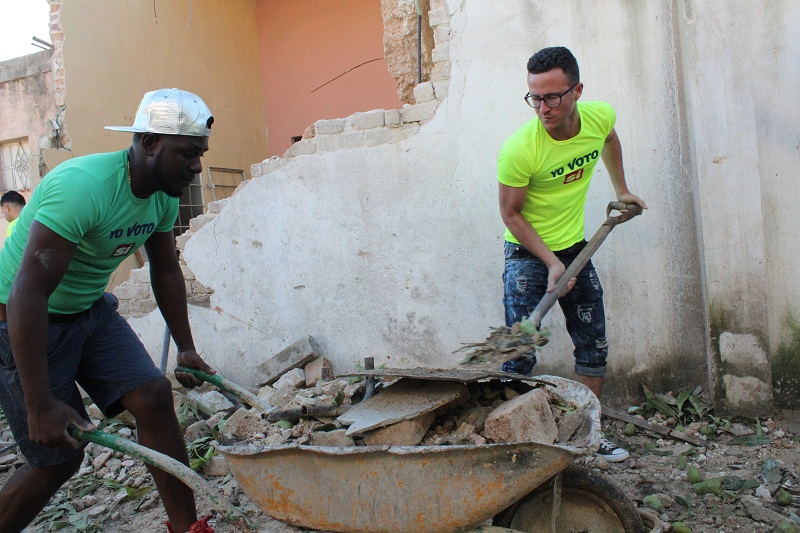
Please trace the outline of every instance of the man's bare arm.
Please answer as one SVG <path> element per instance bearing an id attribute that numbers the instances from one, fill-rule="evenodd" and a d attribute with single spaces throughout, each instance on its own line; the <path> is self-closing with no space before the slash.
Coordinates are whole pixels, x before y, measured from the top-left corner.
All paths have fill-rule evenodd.
<path id="1" fill-rule="evenodd" d="M 74 255 L 77 245 L 65 239 L 41 223 L 34 221 L 31 226 L 20 267 L 10 293 L 7 306 L 8 328 L 12 350 L 22 386 L 29 419 L 29 436 L 32 441 L 49 446 L 73 448 L 79 444 L 66 433 L 67 425 L 74 424 L 89 431 L 94 428 L 73 409 L 53 396 L 50 389 L 47 358 L 48 320 L 48 300 L 62 279 Z"/>
<path id="2" fill-rule="evenodd" d="M 527 187 L 512 187 L 499 183 L 499 200 L 501 217 L 505 225 L 518 241 L 530 252 L 545 263 L 548 268 L 548 285 L 547 292 L 551 292 L 555 287 L 555 283 L 565 271 L 565 266 L 547 246 L 539 235 L 522 213 L 522 209 L 527 195 Z M 574 286 L 574 281 L 569 285 L 568 290 Z"/>
<path id="3" fill-rule="evenodd" d="M 605 140 L 601 157 L 607 170 L 618 201 L 626 203 L 635 203 L 639 205 L 644 209 L 648 208 L 643 200 L 629 191 L 626 183 L 623 164 L 623 160 L 621 143 L 615 130 L 613 128 Z"/>

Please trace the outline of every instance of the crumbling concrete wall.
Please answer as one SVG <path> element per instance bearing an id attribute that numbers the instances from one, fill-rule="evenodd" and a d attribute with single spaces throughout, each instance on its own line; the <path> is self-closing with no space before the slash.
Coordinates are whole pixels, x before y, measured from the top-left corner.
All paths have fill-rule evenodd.
<path id="1" fill-rule="evenodd" d="M 574 50 L 581 66 L 585 100 L 604 99 L 616 106 L 629 186 L 652 207 L 645 215 L 617 228 L 594 258 L 605 288 L 610 360 L 606 394 L 622 399 L 640 393 L 640 381 L 657 390 L 675 390 L 713 384 L 719 405 L 750 415 L 771 409 L 770 372 L 798 398 L 797 381 L 775 376 L 776 352 L 785 368 L 799 368 L 798 337 L 790 319 L 798 314 L 800 288 L 791 243 L 791 214 L 800 194 L 793 180 L 798 171 L 795 108 L 778 103 L 797 100 L 800 74 L 791 54 L 800 48 L 794 27 L 800 18 L 800 6 L 786 1 L 741 20 L 721 2 L 567 2 L 557 11 L 522 0 L 486 3 L 431 1 L 430 21 L 435 42 L 431 83 L 416 89 L 434 99 L 402 109 L 369 112 L 338 121 L 319 121 L 313 134 L 284 155 L 252 166 L 253 181 L 227 201 L 225 208 L 186 242 L 184 257 L 199 282 L 213 291 L 210 308 L 192 307 L 191 316 L 201 351 L 223 371 L 247 384 L 251 367 L 301 337 L 312 334 L 338 373 L 350 370 L 367 355 L 390 366 L 452 366 L 462 358 L 452 352 L 463 343 L 484 339 L 490 326 L 502 323 L 502 224 L 497 209 L 495 157 L 503 141 L 533 114 L 524 104 L 526 58 L 541 47 L 562 43 Z M 573 366 L 572 349 L 558 308 L 544 320 L 554 336 L 541 353 L 539 371 L 570 376 Z M 600 224 L 613 194 L 606 171 L 598 165 L 586 207 L 587 238 Z M 132 321 L 149 346 L 161 346 L 154 314 Z M 744 72 L 744 65 L 757 65 L 758 77 Z M 745 46 L 755 34 L 763 39 L 757 47 Z"/>

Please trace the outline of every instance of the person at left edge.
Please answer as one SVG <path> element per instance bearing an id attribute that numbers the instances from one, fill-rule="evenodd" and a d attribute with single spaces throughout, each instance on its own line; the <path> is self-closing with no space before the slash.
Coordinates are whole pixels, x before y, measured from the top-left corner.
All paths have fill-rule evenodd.
<path id="1" fill-rule="evenodd" d="M 200 157 L 206 152 L 213 118 L 206 104 L 195 94 L 171 88 L 145 94 L 132 127 L 108 127 L 112 130 L 134 132 L 131 146 L 126 150 L 74 158 L 56 167 L 38 184 L 15 229 L 0 253 L 0 403 L 26 462 L 0 490 L 0 532 L 16 532 L 26 528 L 57 490 L 81 467 L 84 445 L 68 435 L 69 425 L 92 431 L 76 382 L 109 418 L 127 410 L 136 418 L 138 442 L 188 465 L 188 457 L 174 409 L 170 381 L 159 371 L 126 320 L 118 314 L 116 297 L 104 292 L 111 274 L 123 260 L 144 244 L 149 261 L 153 294 L 178 347 L 177 364 L 214 373 L 197 352 L 189 325 L 184 280 L 176 254 L 173 228 L 181 194 L 202 168 Z M 167 531 L 210 532 L 206 519 L 198 521 L 193 492 L 176 477 L 149 466 L 168 516 Z M 175 373 L 179 382 L 190 388 L 201 382 L 186 373 Z"/>

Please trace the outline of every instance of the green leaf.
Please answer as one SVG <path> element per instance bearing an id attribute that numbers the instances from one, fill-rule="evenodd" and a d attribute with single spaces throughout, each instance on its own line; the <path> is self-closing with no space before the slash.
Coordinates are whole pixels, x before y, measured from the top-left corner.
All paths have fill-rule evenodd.
<path id="1" fill-rule="evenodd" d="M 679 412 L 683 410 L 683 406 L 686 401 L 691 395 L 690 391 L 686 390 L 682 390 L 678 395 L 677 400 L 677 408 Z"/>
<path id="2" fill-rule="evenodd" d="M 283 429 L 289 429 L 293 427 L 293 425 L 291 421 L 285 419 L 277 421 L 276 424 L 279 427 Z"/>
<path id="3" fill-rule="evenodd" d="M 642 383 L 643 390 L 647 399 L 648 404 L 652 406 L 652 407 L 668 417 L 677 418 L 678 416 L 674 409 L 664 402 L 660 400 Z"/>
<path id="4" fill-rule="evenodd" d="M 144 486 L 137 488 L 129 487 L 125 487 L 125 490 L 129 499 L 134 500 L 138 500 L 143 498 L 149 493 L 154 490 L 154 486 Z"/>
<path id="5" fill-rule="evenodd" d="M 694 409 L 697 416 L 701 418 L 709 411 L 709 407 L 705 406 L 699 398 L 692 394 L 688 399 L 690 403 Z"/>
<path id="6" fill-rule="evenodd" d="M 757 417 L 756 420 L 756 424 L 755 435 L 759 437 L 763 436 L 764 432 L 761 424 L 759 419 Z"/>

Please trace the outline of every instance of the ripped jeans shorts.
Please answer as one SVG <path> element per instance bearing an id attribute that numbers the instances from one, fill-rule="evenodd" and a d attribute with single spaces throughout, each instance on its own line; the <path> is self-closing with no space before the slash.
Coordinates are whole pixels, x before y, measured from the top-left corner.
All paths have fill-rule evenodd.
<path id="1" fill-rule="evenodd" d="M 605 331 L 605 318 L 603 302 L 603 290 L 593 265 L 590 260 L 579 274 L 574 289 L 558 300 L 565 317 L 567 330 L 574 342 L 575 374 L 599 378 L 605 374 L 608 349 Z M 506 326 L 511 326 L 531 314 L 545 293 L 547 286 L 548 270 L 545 264 L 521 245 L 505 241 L 504 297 Z M 585 245 L 585 241 L 581 241 L 571 247 L 554 254 L 568 267 Z"/>

